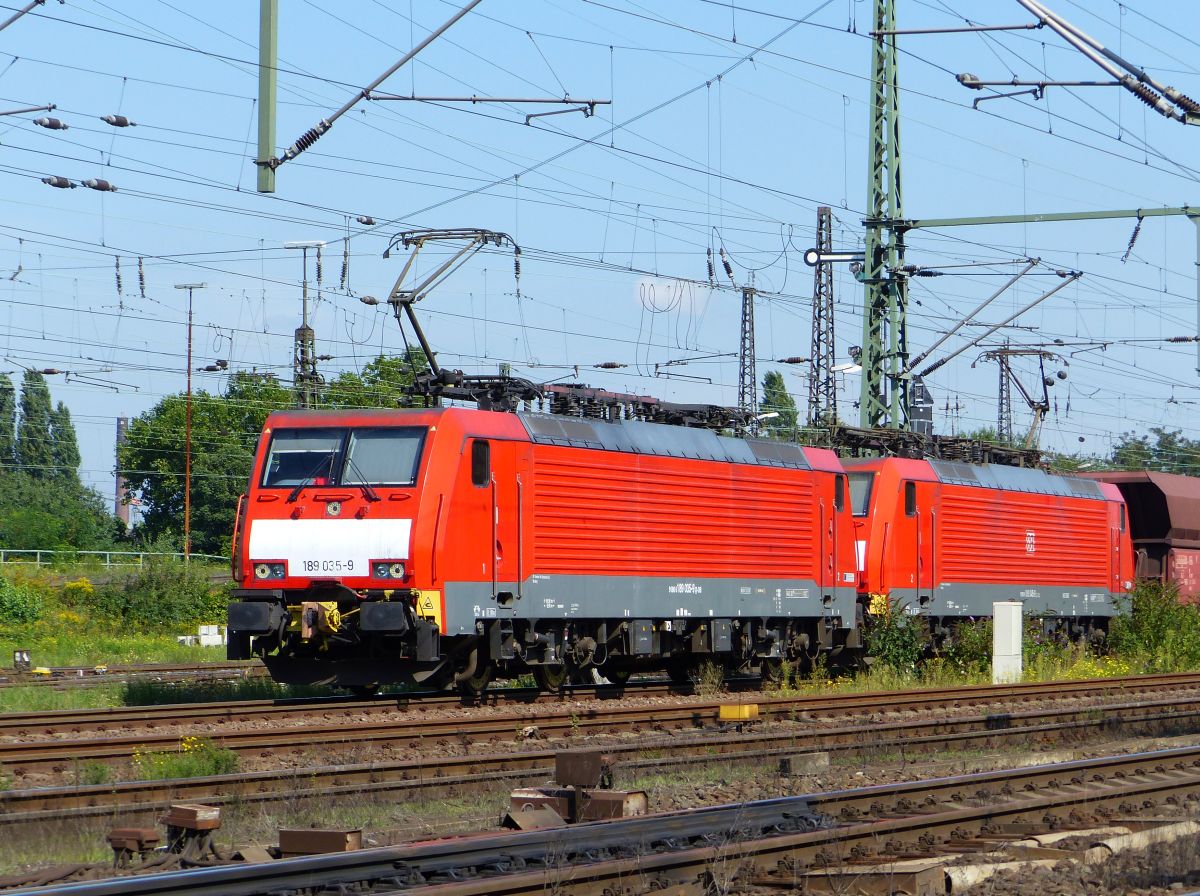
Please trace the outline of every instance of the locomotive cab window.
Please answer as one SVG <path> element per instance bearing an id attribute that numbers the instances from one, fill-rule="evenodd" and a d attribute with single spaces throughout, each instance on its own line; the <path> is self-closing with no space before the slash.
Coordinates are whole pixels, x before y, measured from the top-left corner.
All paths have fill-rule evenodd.
<path id="1" fill-rule="evenodd" d="M 354 429 L 349 436 L 340 482 L 347 485 L 412 485 L 415 481 L 425 429 L 417 427 L 382 427 Z"/>
<path id="2" fill-rule="evenodd" d="M 867 516 L 872 488 L 875 474 L 870 472 L 852 472 L 848 474 L 852 515 L 858 517 Z"/>
<path id="3" fill-rule="evenodd" d="M 834 501 L 834 506 L 836 511 L 840 511 L 844 510 L 845 504 L 845 480 L 843 476 L 839 475 L 835 478 Z"/>
<path id="4" fill-rule="evenodd" d="M 904 483 L 904 511 L 906 516 L 911 517 L 916 516 L 917 511 L 916 488 L 915 482 L 909 481 Z"/>
<path id="5" fill-rule="evenodd" d="M 345 428 L 278 429 L 272 435 L 261 482 L 265 488 L 293 488 L 299 486 L 361 485 L 408 486 L 415 482 L 425 431 L 424 427 L 363 427 L 349 430 Z"/>
<path id="6" fill-rule="evenodd" d="M 1119 531 L 1124 532 L 1126 528 L 1126 506 L 1122 503 L 1119 507 Z"/>
<path id="7" fill-rule="evenodd" d="M 472 442 L 471 455 L 471 477 L 473 485 L 482 487 L 488 485 L 491 479 L 490 456 L 490 442 L 478 439 Z"/>
<path id="8" fill-rule="evenodd" d="M 314 485 L 329 485 L 336 457 L 341 446 L 344 431 L 337 429 L 302 429 L 298 430 L 277 430 L 272 436 L 270 449 L 264 467 L 262 486 L 271 488 L 291 487 L 304 483 Z"/>

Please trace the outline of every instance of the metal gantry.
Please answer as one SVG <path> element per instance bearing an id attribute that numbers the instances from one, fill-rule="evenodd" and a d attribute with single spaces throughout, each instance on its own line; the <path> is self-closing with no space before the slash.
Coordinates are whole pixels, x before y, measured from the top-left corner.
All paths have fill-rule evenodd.
<path id="1" fill-rule="evenodd" d="M 746 414 L 749 419 L 753 419 L 758 407 L 755 355 L 754 321 L 754 299 L 757 291 L 753 285 L 742 287 L 741 331 L 739 351 L 739 364 L 738 409 Z"/>
<path id="2" fill-rule="evenodd" d="M 1004 349 L 996 354 L 999 366 L 997 440 L 1009 445 L 1013 440 L 1011 391 L 1009 381 L 1009 361 L 1007 351 L 1010 347 L 1009 340 L 1005 339 Z"/>
<path id="3" fill-rule="evenodd" d="M 868 186 L 864 268 L 860 276 L 864 283 L 864 316 L 860 418 L 862 427 L 906 428 L 907 420 L 907 378 L 902 375 L 907 359 L 906 317 L 907 303 L 907 281 L 902 272 L 904 261 L 904 228 L 892 224 L 903 218 L 897 56 L 895 30 L 895 0 L 875 0 Z"/>
<path id="4" fill-rule="evenodd" d="M 1042 425 L 1050 409 L 1049 388 L 1058 380 L 1067 380 L 1067 361 L 1063 356 L 1051 351 L 1035 348 L 1016 348 L 1009 346 L 1007 339 L 1003 347 L 985 352 L 979 360 L 998 362 L 1000 372 L 1000 405 L 998 415 L 997 439 L 1005 444 L 1013 444 L 1012 416 L 1010 383 L 1015 386 L 1032 413 L 1031 425 L 1023 441 L 1023 448 L 1036 448 Z M 1030 391 L 1012 369 L 1011 361 L 1013 357 L 1036 357 L 1039 365 L 1040 397 Z M 1058 361 L 1063 367 L 1052 377 L 1046 374 L 1045 361 Z"/>
<path id="5" fill-rule="evenodd" d="M 326 245 L 323 240 L 285 242 L 284 249 L 301 249 L 303 254 L 302 313 L 301 326 L 294 331 L 293 372 L 293 384 L 296 406 L 300 408 L 316 408 L 318 392 L 323 380 L 317 370 L 316 363 L 319 359 L 315 351 L 315 333 L 309 323 L 309 312 L 307 266 L 307 251 L 314 248 L 318 253 L 318 271 L 320 267 L 320 249 Z"/>
<path id="6" fill-rule="evenodd" d="M 808 414 L 807 422 L 810 426 L 832 425 L 837 422 L 836 385 L 833 370 L 835 359 L 834 341 L 835 343 L 833 300 L 833 263 L 823 260 L 815 264 L 813 300 L 811 351 L 811 373 L 809 381 Z M 832 218 L 830 206 L 820 206 L 817 211 L 817 251 L 822 257 L 832 252 Z"/>

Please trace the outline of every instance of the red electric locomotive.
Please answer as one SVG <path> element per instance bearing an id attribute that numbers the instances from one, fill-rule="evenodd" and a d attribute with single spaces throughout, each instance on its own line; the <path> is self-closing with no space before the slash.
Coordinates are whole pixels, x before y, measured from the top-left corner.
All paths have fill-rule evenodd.
<path id="1" fill-rule="evenodd" d="M 479 691 L 493 674 L 532 670 L 542 687 L 554 687 L 571 673 L 586 680 L 622 680 L 638 668 L 665 668 L 679 676 L 706 657 L 730 669 L 771 670 L 786 658 L 856 645 L 857 575 L 846 475 L 829 450 L 723 436 L 709 430 L 627 420 L 618 422 L 454 408 L 293 412 L 271 414 L 260 442 L 248 491 L 240 503 L 233 548 L 234 575 L 240 587 L 229 610 L 230 657 L 262 656 L 277 681 L 324 682 L 363 690 L 398 680 Z"/>
<path id="2" fill-rule="evenodd" d="M 1038 469 L 892 458 L 845 462 L 850 480 L 862 600 L 868 604 L 873 595 L 885 595 L 910 613 L 928 616 L 931 632 L 944 637 L 958 618 L 991 616 L 994 600 L 1023 600 L 1028 615 L 1042 618 L 1048 629 L 1063 629 L 1074 638 L 1100 634 L 1115 611 L 1114 601 L 1131 587 L 1135 568 L 1124 504 L 1116 486 L 1079 478 L 1054 475 Z"/>

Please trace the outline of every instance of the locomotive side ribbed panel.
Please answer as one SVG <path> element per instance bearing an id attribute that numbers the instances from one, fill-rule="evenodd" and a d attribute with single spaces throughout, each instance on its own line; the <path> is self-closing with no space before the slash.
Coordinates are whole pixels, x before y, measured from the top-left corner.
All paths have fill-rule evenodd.
<path id="1" fill-rule="evenodd" d="M 727 465 L 537 445 L 534 451 L 533 545 L 535 571 L 550 574 L 691 575 L 725 577 L 814 577 L 817 510 L 813 496 L 812 473 L 742 465 Z"/>
<path id="2" fill-rule="evenodd" d="M 1106 502 L 947 486 L 939 506 L 936 562 L 938 579 L 943 582 L 992 582 L 1008 584 L 1036 583 L 1049 586 L 1107 586 L 1111 551 Z"/>

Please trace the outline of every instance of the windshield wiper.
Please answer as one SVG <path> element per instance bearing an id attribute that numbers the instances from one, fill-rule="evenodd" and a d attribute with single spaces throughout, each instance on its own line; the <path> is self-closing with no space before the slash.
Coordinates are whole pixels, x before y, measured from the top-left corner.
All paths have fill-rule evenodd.
<path id="1" fill-rule="evenodd" d="M 286 499 L 284 503 L 292 503 L 296 501 L 303 489 L 309 485 L 326 463 L 331 465 L 331 461 L 329 457 L 322 457 L 321 459 L 305 477 L 295 486 Z"/>
<path id="2" fill-rule="evenodd" d="M 360 481 L 356 484 L 361 488 L 365 498 L 370 502 L 377 502 L 382 499 L 378 494 L 365 480 L 366 479 L 361 470 L 347 452 L 346 463 L 346 467 L 354 472 Z"/>

